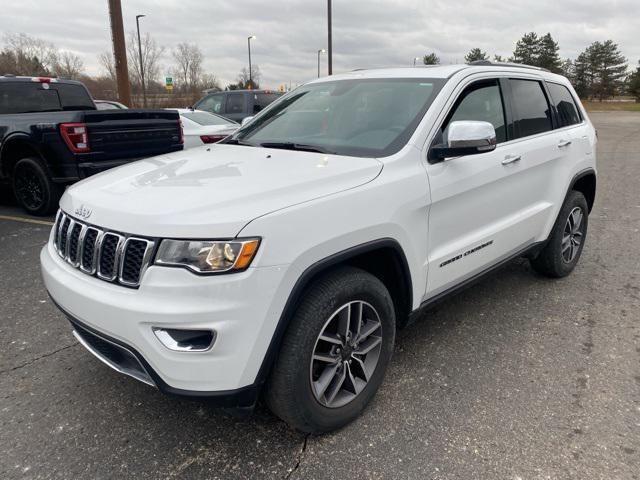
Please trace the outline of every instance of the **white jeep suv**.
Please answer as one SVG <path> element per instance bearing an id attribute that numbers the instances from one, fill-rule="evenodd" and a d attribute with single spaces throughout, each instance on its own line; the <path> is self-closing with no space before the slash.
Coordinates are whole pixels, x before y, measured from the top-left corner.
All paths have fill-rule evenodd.
<path id="1" fill-rule="evenodd" d="M 570 274 L 580 256 L 595 195 L 595 130 L 566 78 L 531 67 L 500 64 L 481 64 L 357 71 L 312 81 L 276 101 L 222 143 L 143 160 L 95 176 L 70 187 L 63 196 L 51 239 L 40 254 L 44 281 L 53 300 L 69 318 L 77 340 L 109 366 L 168 393 L 207 397 L 226 407 L 252 408 L 260 395 L 278 416 L 301 431 L 318 432 L 333 430 L 354 419 L 363 410 L 381 384 L 394 347 L 394 334 L 422 309 L 515 257 L 527 256 L 536 272 L 556 278 Z"/>

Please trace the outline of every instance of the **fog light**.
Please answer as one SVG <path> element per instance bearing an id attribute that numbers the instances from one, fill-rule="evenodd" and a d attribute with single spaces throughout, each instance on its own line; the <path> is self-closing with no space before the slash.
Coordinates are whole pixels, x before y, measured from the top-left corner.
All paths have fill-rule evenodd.
<path id="1" fill-rule="evenodd" d="M 174 351 L 187 352 L 201 352 L 209 350 L 213 345 L 215 341 L 216 335 L 215 331 L 211 330 L 177 329 L 169 329 L 153 327 L 153 332 L 160 342 L 167 348 Z"/>

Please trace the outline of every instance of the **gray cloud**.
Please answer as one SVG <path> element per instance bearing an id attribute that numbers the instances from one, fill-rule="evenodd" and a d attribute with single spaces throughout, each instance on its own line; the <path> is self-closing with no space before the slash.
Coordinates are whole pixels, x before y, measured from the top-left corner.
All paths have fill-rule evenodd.
<path id="1" fill-rule="evenodd" d="M 499 1 L 495 0 L 454 1 L 398 0 L 334 0 L 334 72 L 383 65 L 409 65 L 414 57 L 434 50 L 444 63 L 462 62 L 466 51 L 477 46 L 491 54 L 509 55 L 522 34 L 529 31 L 550 32 L 560 43 L 562 57 L 574 57 L 593 41 L 611 38 L 618 43 L 624 55 L 635 65 L 640 57 L 640 36 L 637 32 L 640 4 L 639 0 L 603 0 L 597 3 L 578 0 Z M 283 83 L 301 83 L 316 76 L 316 51 L 326 46 L 326 0 L 279 0 L 267 3 L 262 0 L 211 1 L 199 0 L 123 0 L 123 10 L 126 31 L 135 29 L 135 14 L 148 14 L 142 21 L 142 30 L 151 32 L 158 42 L 169 50 L 179 42 L 197 43 L 204 52 L 206 69 L 226 82 L 231 81 L 247 62 L 246 36 L 253 34 L 258 37 L 252 44 L 253 61 L 263 70 L 263 85 L 274 88 Z M 99 73 L 97 54 L 111 48 L 107 0 L 68 0 L 57 2 L 3 0 L 0 33 L 22 32 L 53 42 L 60 48 L 74 51 L 82 55 L 89 73 Z M 162 59 L 167 71 L 171 63 L 169 52 Z M 321 59 L 326 72 L 326 58 Z"/>

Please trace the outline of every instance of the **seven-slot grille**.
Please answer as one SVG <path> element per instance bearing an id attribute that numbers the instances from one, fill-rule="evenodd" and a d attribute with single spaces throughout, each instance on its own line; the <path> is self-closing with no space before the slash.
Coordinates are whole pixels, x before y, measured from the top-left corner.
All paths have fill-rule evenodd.
<path id="1" fill-rule="evenodd" d="M 129 287 L 137 287 L 144 272 L 150 263 L 155 243 L 151 240 L 104 230 L 77 220 L 59 210 L 55 223 L 53 239 L 55 248 L 59 255 L 74 267 L 88 274 L 110 282 L 116 282 Z"/>

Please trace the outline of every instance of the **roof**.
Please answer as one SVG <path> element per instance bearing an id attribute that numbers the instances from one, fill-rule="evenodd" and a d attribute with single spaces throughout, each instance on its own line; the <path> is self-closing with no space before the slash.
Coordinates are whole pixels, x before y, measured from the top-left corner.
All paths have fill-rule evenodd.
<path id="1" fill-rule="evenodd" d="M 334 75 L 314 80 L 309 83 L 357 78 L 449 78 L 459 72 L 464 70 L 470 73 L 492 71 L 500 72 L 509 71 L 516 73 L 523 73 L 528 71 L 548 77 L 557 75 L 540 68 L 521 64 L 484 62 L 473 64 L 433 65 L 418 65 L 414 67 L 409 66 L 405 67 L 392 67 L 354 70 L 350 72 Z"/>
<path id="2" fill-rule="evenodd" d="M 0 82 L 35 82 L 50 83 L 48 82 L 69 84 L 84 85 L 80 82 L 75 80 L 55 77 L 37 76 L 17 76 L 10 74 L 0 75 Z"/>

